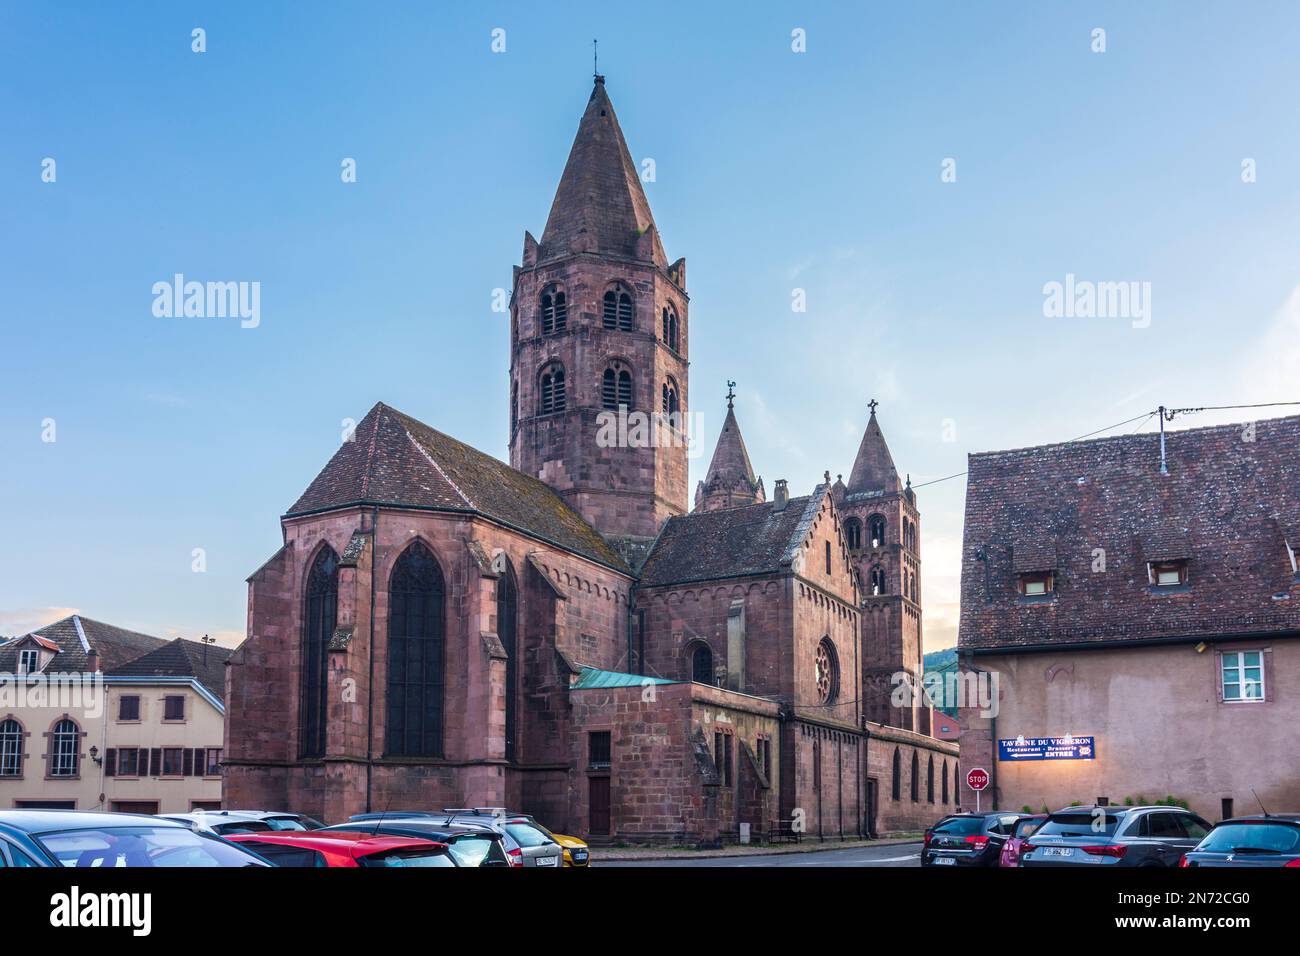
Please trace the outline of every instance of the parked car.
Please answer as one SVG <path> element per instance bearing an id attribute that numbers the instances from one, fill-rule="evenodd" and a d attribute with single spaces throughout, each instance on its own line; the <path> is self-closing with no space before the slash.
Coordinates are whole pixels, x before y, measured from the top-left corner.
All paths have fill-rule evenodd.
<path id="1" fill-rule="evenodd" d="M 262 858 L 213 835 L 195 831 L 179 823 L 147 815 L 92 811 L 0 809 L 0 863 L 14 867 L 262 867 L 270 865 Z"/>
<path id="2" fill-rule="evenodd" d="M 1036 814 L 1029 816 L 1023 816 L 1016 822 L 1010 834 L 1004 843 L 1000 852 L 998 867 L 1020 867 L 1020 856 L 1023 843 L 1048 819 L 1048 814 Z"/>
<path id="3" fill-rule="evenodd" d="M 476 825 L 488 825 L 505 837 L 506 851 L 514 867 L 562 867 L 564 852 L 562 847 L 546 833 L 523 818 L 511 816 L 502 808 L 452 808 L 444 811 L 447 815 L 443 822 Z"/>
<path id="4" fill-rule="evenodd" d="M 389 815 L 387 819 L 346 823 L 324 828 L 314 832 L 322 835 L 333 832 L 348 831 L 362 832 L 378 835 L 402 836 L 426 839 L 445 843 L 458 864 L 463 867 L 494 866 L 511 866 L 511 859 L 506 851 L 505 836 L 489 827 L 451 824 L 445 825 L 426 816 L 418 815 L 409 817 Z"/>
<path id="5" fill-rule="evenodd" d="M 1241 817 L 1220 821 L 1197 846 L 1182 857 L 1180 867 L 1272 867 L 1300 868 L 1300 814 L 1284 814 Z"/>
<path id="6" fill-rule="evenodd" d="M 564 867 L 583 867 L 589 865 L 590 851 L 587 843 L 579 838 L 555 833 L 529 814 L 512 811 L 503 811 L 507 823 L 522 821 L 536 828 L 564 849 Z"/>
<path id="7" fill-rule="evenodd" d="M 422 838 L 382 835 L 358 831 L 288 831 L 233 834 L 226 839 L 256 853 L 280 867 L 395 867 L 454 868 L 459 865 L 446 844 Z"/>
<path id="8" fill-rule="evenodd" d="M 1211 825 L 1195 814 L 1177 807 L 1163 806 L 1122 807 L 1078 806 L 1055 811 L 1021 848 L 1020 865 L 1026 867 L 1103 866 L 1146 867 L 1177 866 L 1183 853 L 1195 847 L 1210 831 Z"/>
<path id="9" fill-rule="evenodd" d="M 193 828 L 222 835 L 237 833 L 315 830 L 323 827 L 322 823 L 306 815 L 286 812 L 253 810 L 212 810 L 159 815 L 164 818 L 187 824 Z"/>
<path id="10" fill-rule="evenodd" d="M 1015 824 L 1026 814 L 1005 812 L 951 814 L 943 818 L 933 827 L 925 832 L 921 861 L 921 866 L 964 866 L 997 867 L 1003 845 L 1012 834 Z"/>

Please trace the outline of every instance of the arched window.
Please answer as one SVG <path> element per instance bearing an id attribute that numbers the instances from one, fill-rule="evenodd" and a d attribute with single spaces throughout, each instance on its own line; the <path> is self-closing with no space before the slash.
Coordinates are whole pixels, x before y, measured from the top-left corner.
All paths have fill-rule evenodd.
<path id="1" fill-rule="evenodd" d="M 909 571 L 904 567 L 902 581 L 902 594 L 906 597 L 910 595 L 909 586 Z"/>
<path id="2" fill-rule="evenodd" d="M 664 415 L 669 416 L 677 416 L 680 410 L 678 394 L 675 383 L 670 379 L 663 384 L 661 392 L 662 394 L 662 410 Z M 670 420 L 670 424 L 675 424 L 675 418 Z"/>
<path id="3" fill-rule="evenodd" d="M 17 720 L 11 718 L 0 722 L 0 777 L 21 776 L 24 738 L 24 732 L 22 726 Z"/>
<path id="4" fill-rule="evenodd" d="M 662 311 L 662 339 L 672 351 L 679 351 L 678 320 L 674 309 L 670 306 L 665 306 Z"/>
<path id="5" fill-rule="evenodd" d="M 79 757 L 80 729 L 74 720 L 65 718 L 55 724 L 51 735 L 50 756 L 50 775 L 56 777 L 74 777 L 78 775 L 79 765 Z"/>
<path id="6" fill-rule="evenodd" d="M 861 549 L 861 543 L 862 529 L 861 522 L 856 518 L 852 518 L 845 522 L 845 534 L 847 546 L 852 552 Z"/>
<path id="7" fill-rule="evenodd" d="M 604 409 L 615 410 L 621 406 L 631 410 L 633 397 L 633 383 L 630 371 L 619 363 L 615 363 L 613 367 L 606 369 L 602 379 L 602 405 Z"/>
<path id="8" fill-rule="evenodd" d="M 542 334 L 546 335 L 565 330 L 567 323 L 567 302 L 565 292 L 552 284 L 544 289 L 540 302 L 540 310 Z"/>
<path id="9" fill-rule="evenodd" d="M 444 579 L 438 563 L 430 550 L 418 541 L 411 544 L 396 562 L 390 578 L 389 592 L 387 706 L 385 754 L 401 756 L 442 756 L 443 677 L 444 673 Z"/>
<path id="10" fill-rule="evenodd" d="M 928 756 L 927 779 L 927 800 L 930 804 L 935 802 L 935 777 L 933 755 Z"/>
<path id="11" fill-rule="evenodd" d="M 942 784 L 941 788 L 942 794 L 942 804 L 946 806 L 949 802 L 949 780 L 946 759 L 942 762 L 941 771 L 941 778 Z"/>
<path id="12" fill-rule="evenodd" d="M 328 676 L 327 649 L 336 624 L 337 604 L 337 554 L 327 545 L 320 550 L 312 564 L 306 583 L 300 695 L 300 726 L 299 753 L 305 757 L 319 757 L 324 755 L 326 747 Z"/>
<path id="13" fill-rule="evenodd" d="M 912 754 L 911 769 L 911 798 L 913 802 L 919 802 L 920 797 L 919 782 L 919 758 L 915 749 Z"/>
<path id="14" fill-rule="evenodd" d="M 897 745 L 893 753 L 892 764 L 892 798 L 896 801 L 901 799 L 901 779 L 902 767 L 900 751 Z"/>
<path id="15" fill-rule="evenodd" d="M 539 400 L 539 414 L 550 414 L 564 411 L 566 407 L 566 395 L 565 372 L 563 366 L 555 365 L 548 368 L 542 373 Z"/>
<path id="16" fill-rule="evenodd" d="M 518 382 L 513 382 L 511 387 L 510 408 L 510 418 L 512 435 L 517 425 L 518 413 Z"/>
<path id="17" fill-rule="evenodd" d="M 873 550 L 882 547 L 885 543 L 886 524 L 885 519 L 882 515 L 877 514 L 870 517 L 868 523 L 868 541 L 869 545 Z"/>
<path id="18" fill-rule="evenodd" d="M 882 566 L 878 565 L 873 565 L 869 574 L 869 579 L 870 591 L 873 596 L 879 596 L 886 593 L 886 581 L 885 572 Z"/>
<path id="19" fill-rule="evenodd" d="M 919 603 L 919 598 L 918 575 L 914 570 L 911 575 L 911 598 L 914 603 Z"/>
<path id="20" fill-rule="evenodd" d="M 832 551 L 830 541 L 825 541 L 825 570 L 828 575 L 832 573 Z"/>
<path id="21" fill-rule="evenodd" d="M 713 684 L 715 680 L 714 673 L 713 656 L 710 648 L 707 644 L 699 643 L 695 648 L 692 654 L 692 681 L 700 683 Z"/>
<path id="22" fill-rule="evenodd" d="M 627 289 L 620 284 L 604 293 L 602 321 L 603 327 L 608 330 L 632 331 L 634 327 L 634 307 L 631 295 Z"/>
<path id="23" fill-rule="evenodd" d="M 819 643 L 814 660 L 814 676 L 819 704 L 826 705 L 836 703 L 839 687 L 839 665 L 836 651 L 830 637 L 826 636 Z"/>
<path id="24" fill-rule="evenodd" d="M 517 590 L 514 572 L 509 560 L 503 555 L 504 569 L 497 579 L 497 633 L 506 654 L 505 693 L 505 758 L 513 761 L 517 755 L 517 717 L 516 712 L 518 692 L 519 650 L 517 646 Z"/>

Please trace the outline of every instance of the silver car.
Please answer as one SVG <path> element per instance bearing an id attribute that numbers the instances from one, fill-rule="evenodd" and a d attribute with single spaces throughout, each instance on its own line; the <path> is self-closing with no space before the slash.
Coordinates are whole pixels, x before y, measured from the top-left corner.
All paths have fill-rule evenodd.
<path id="1" fill-rule="evenodd" d="M 212 810 L 158 815 L 162 818 L 185 824 L 195 831 L 224 835 L 240 833 L 287 831 L 300 831 L 318 829 L 322 826 L 318 821 L 302 815 L 285 812 L 261 811 Z"/>
<path id="2" fill-rule="evenodd" d="M 513 867 L 543 867 L 559 869 L 563 867 L 563 848 L 542 831 L 525 819 L 509 815 L 505 808 L 493 807 L 451 808 L 445 810 L 441 822 L 465 825 L 487 826 L 503 836 L 503 844 Z"/>

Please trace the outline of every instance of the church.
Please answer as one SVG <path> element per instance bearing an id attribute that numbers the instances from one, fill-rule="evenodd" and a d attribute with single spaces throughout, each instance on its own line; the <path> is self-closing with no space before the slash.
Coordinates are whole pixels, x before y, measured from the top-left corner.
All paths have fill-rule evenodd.
<path id="1" fill-rule="evenodd" d="M 716 843 L 796 831 L 808 838 L 841 839 L 923 828 L 959 804 L 957 745 L 934 737 L 928 700 L 894 695 L 898 681 L 920 681 L 922 661 L 919 512 L 910 482 L 901 481 L 872 404 L 850 474 L 794 496 L 783 479 L 767 490 L 751 464 L 730 391 L 724 422 L 705 478 L 690 497 L 686 441 L 605 441 L 610 413 L 651 413 L 670 434 L 689 413 L 689 305 L 685 259 L 669 260 L 604 84 L 597 75 L 540 240 L 526 232 L 510 301 L 509 465 L 383 403 L 376 404 L 281 519 L 283 546 L 249 578 L 247 638 L 227 662 L 225 805 L 290 809 L 335 822 L 364 811 L 500 806 L 531 813 L 556 830 L 604 842 Z"/>

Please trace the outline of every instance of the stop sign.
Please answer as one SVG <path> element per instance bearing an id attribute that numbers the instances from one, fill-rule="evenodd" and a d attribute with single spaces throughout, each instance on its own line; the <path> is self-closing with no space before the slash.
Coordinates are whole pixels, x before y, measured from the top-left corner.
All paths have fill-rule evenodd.
<path id="1" fill-rule="evenodd" d="M 987 788 L 989 781 L 989 774 L 984 768 L 973 768 L 966 774 L 966 780 L 969 788 L 974 791 L 981 791 Z"/>

